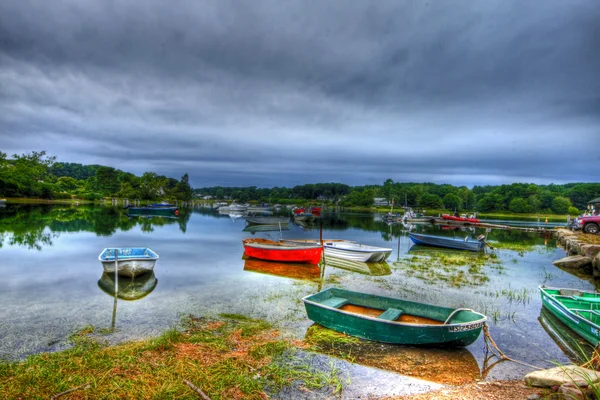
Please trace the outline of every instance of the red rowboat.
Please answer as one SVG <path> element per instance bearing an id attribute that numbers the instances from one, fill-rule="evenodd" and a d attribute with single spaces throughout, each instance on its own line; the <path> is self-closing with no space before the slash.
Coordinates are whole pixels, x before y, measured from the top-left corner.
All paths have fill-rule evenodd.
<path id="1" fill-rule="evenodd" d="M 447 220 L 463 222 L 478 223 L 480 222 L 480 220 L 475 218 L 460 217 L 454 216 L 447 214 L 443 214 L 441 217 L 442 219 Z"/>
<path id="2" fill-rule="evenodd" d="M 293 262 L 313 264 L 317 264 L 320 262 L 323 249 L 321 245 L 317 244 L 297 244 L 285 243 L 259 238 L 248 238 L 243 240 L 246 256 L 264 260 L 274 261 Z"/>

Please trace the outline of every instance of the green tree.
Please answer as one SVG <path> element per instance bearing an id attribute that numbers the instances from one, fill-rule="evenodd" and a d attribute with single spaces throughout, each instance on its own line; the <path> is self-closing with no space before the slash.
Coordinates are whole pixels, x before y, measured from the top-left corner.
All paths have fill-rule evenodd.
<path id="1" fill-rule="evenodd" d="M 524 198 L 518 197 L 511 199 L 509 206 L 509 211 L 516 213 L 526 213 L 531 212 L 531 210 L 530 206 Z"/>
<path id="2" fill-rule="evenodd" d="M 418 203 L 419 207 L 424 208 L 428 208 L 439 209 L 443 208 L 443 202 L 441 198 L 437 195 L 428 193 L 425 193 L 420 196 Z"/>
<path id="3" fill-rule="evenodd" d="M 450 210 L 457 210 L 461 209 L 462 203 L 461 198 L 455 194 L 449 193 L 444 196 L 443 201 L 443 202 L 445 209 Z"/>
<path id="4" fill-rule="evenodd" d="M 177 184 L 175 189 L 176 197 L 180 200 L 188 201 L 192 199 L 193 192 L 191 187 L 189 183 L 189 177 L 186 172 L 181 179 L 181 181 Z"/>
<path id="5" fill-rule="evenodd" d="M 558 196 L 553 199 L 552 204 L 552 211 L 557 214 L 567 214 L 569 211 L 569 207 L 571 207 L 572 206 L 571 201 L 567 198 L 559 196 Z"/>
<path id="6" fill-rule="evenodd" d="M 97 190 L 104 195 L 109 196 L 116 196 L 119 190 L 120 186 L 118 179 L 118 174 L 116 169 L 110 167 L 100 166 L 96 171 L 96 176 Z"/>

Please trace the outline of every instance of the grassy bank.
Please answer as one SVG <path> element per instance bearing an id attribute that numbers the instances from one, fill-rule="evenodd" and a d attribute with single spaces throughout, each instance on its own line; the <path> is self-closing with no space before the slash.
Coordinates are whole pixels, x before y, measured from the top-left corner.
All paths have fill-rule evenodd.
<path id="1" fill-rule="evenodd" d="M 281 388 L 292 385 L 300 386 L 300 391 L 326 387 L 341 388 L 336 374 L 314 373 L 300 363 L 281 362 L 292 357 L 296 347 L 289 341 L 278 339 L 278 332 L 267 322 L 251 319 L 241 315 L 223 314 L 217 319 L 188 317 L 183 322 L 183 329 L 171 329 L 156 339 L 108 346 L 100 333 L 89 327 L 71 335 L 72 348 L 61 352 L 35 355 L 22 362 L 0 362 L 0 397 L 9 399 L 26 398 L 48 398 L 72 389 L 68 398 L 103 398 L 188 399 L 198 398 L 198 394 L 183 381 L 189 381 L 212 399 L 266 399 L 269 393 L 277 393 Z"/>

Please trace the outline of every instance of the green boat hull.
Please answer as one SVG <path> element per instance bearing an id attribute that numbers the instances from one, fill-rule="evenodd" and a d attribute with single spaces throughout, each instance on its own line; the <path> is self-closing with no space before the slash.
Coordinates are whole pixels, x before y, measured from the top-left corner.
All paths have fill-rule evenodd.
<path id="1" fill-rule="evenodd" d="M 316 294 L 308 296 L 303 299 L 309 319 L 321 325 L 339 332 L 364 339 L 392 344 L 423 345 L 446 347 L 463 347 L 472 344 L 480 335 L 484 324 L 487 318 L 483 315 L 468 309 L 455 309 L 356 292 L 340 289 L 330 288 Z M 362 307 L 381 311 L 380 316 L 372 316 L 357 314 L 339 308 L 348 305 Z M 406 323 L 401 321 L 400 314 L 436 320 L 438 324 L 414 323 Z"/>
<path id="2" fill-rule="evenodd" d="M 583 338 L 589 343 L 595 347 L 600 343 L 600 294 L 570 289 L 551 288 L 539 287 L 543 306 L 574 332 Z"/>

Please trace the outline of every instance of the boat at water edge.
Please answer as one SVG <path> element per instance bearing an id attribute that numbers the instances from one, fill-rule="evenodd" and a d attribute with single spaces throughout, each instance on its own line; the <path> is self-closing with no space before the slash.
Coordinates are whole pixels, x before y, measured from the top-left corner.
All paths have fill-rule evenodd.
<path id="1" fill-rule="evenodd" d="M 362 262 L 379 262 L 384 261 L 391 255 L 392 249 L 361 244 L 353 241 L 342 239 L 328 239 L 323 241 L 323 245 L 326 257 L 333 257 Z M 285 239 L 281 242 L 291 243 L 308 244 L 314 244 L 319 245 L 321 244 L 319 240 L 309 239 Z"/>
<path id="2" fill-rule="evenodd" d="M 159 257 L 157 253 L 148 248 L 133 247 L 127 248 L 105 248 L 100 254 L 98 258 L 101 262 L 105 272 L 114 274 L 115 270 L 115 254 L 118 267 L 117 273 L 123 276 L 134 277 L 153 271 L 155 264 Z"/>
<path id="3" fill-rule="evenodd" d="M 325 263 L 326 267 L 330 267 L 343 269 L 349 271 L 372 276 L 380 276 L 391 275 L 392 271 L 388 263 L 384 261 L 380 262 L 369 262 L 369 263 L 351 260 L 335 257 L 329 257 L 325 256 Z"/>
<path id="4" fill-rule="evenodd" d="M 323 249 L 320 244 L 314 244 L 289 243 L 281 241 L 275 241 L 259 238 L 247 238 L 242 241 L 244 246 L 245 254 L 249 257 L 270 261 L 294 262 L 299 263 L 318 264 L 321 259 Z"/>
<path id="5" fill-rule="evenodd" d="M 561 288 L 555 288 L 540 286 L 539 289 L 542 301 L 542 305 L 575 333 L 583 338 L 595 347 L 600 343 L 600 293 L 575 289 Z"/>
<path id="6" fill-rule="evenodd" d="M 485 237 L 481 237 L 476 240 L 470 239 L 468 237 L 464 238 L 458 238 L 443 236 L 431 235 L 416 233 L 409 233 L 409 237 L 415 244 L 433 246 L 453 249 L 475 251 L 479 251 L 483 250 L 485 244 L 484 241 Z"/>
<path id="7" fill-rule="evenodd" d="M 308 318 L 321 325 L 339 332 L 369 340 L 387 343 L 413 345 L 451 346 L 462 347 L 472 344 L 480 335 L 487 317 L 482 314 L 466 308 L 451 308 L 415 302 L 334 288 L 330 288 L 320 292 L 303 298 Z"/>

